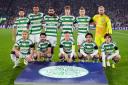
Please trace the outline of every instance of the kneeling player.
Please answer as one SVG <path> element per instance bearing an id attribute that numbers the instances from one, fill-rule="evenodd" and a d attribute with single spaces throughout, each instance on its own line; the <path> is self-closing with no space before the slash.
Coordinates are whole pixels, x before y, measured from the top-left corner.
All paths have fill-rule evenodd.
<path id="1" fill-rule="evenodd" d="M 46 34 L 45 33 L 41 33 L 40 36 L 40 41 L 39 41 L 37 50 L 38 52 L 37 51 L 38 57 L 39 60 L 42 56 L 43 57 L 45 61 L 51 61 L 52 56 L 51 51 L 51 46 L 50 42 L 46 39 Z"/>
<path id="2" fill-rule="evenodd" d="M 96 43 L 92 41 L 93 35 L 91 33 L 87 33 L 85 36 L 86 40 L 85 38 L 85 41 L 81 44 L 79 56 L 80 61 L 84 61 L 87 60 L 85 61 L 92 60 L 98 60 L 98 48 L 96 44 L 94 44 Z"/>
<path id="3" fill-rule="evenodd" d="M 74 42 L 70 37 L 70 33 L 69 32 L 65 32 L 64 35 L 64 39 L 61 40 L 60 49 L 60 55 L 59 53 L 61 61 L 72 62 L 74 59 L 75 61 L 76 56 L 75 55 L 75 47 Z"/>
<path id="4" fill-rule="evenodd" d="M 28 31 L 23 31 L 22 34 L 22 38 L 18 40 L 15 44 L 11 53 L 11 58 L 14 63 L 15 64 L 13 68 L 17 67 L 19 63 L 21 58 L 25 59 L 24 60 L 24 64 L 28 65 L 27 64 L 27 63 L 32 61 L 34 56 L 36 56 L 34 52 L 34 45 L 30 39 L 28 39 Z"/>
<path id="5" fill-rule="evenodd" d="M 112 68 L 115 68 L 115 63 L 117 63 L 119 61 L 120 57 L 118 48 L 114 42 L 112 42 L 112 38 L 110 34 L 107 34 L 103 37 L 105 38 L 105 42 L 103 43 L 101 47 L 102 55 L 102 63 L 103 67 L 105 67 L 107 66 L 105 65 L 110 66 L 110 64 L 109 60 L 113 59 L 111 60 L 113 60 Z"/>

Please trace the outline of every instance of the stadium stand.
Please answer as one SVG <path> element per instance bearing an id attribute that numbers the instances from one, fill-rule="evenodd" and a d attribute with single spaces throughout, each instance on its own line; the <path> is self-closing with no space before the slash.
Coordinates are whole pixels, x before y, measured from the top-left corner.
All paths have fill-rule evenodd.
<path id="1" fill-rule="evenodd" d="M 101 5 L 105 6 L 106 10 L 106 12 L 110 17 L 113 24 L 113 28 L 117 29 L 118 28 L 127 29 L 128 25 L 128 11 L 127 7 L 128 5 L 127 0 L 115 0 L 117 1 L 113 0 L 1 0 L 0 7 L 0 19 L 1 17 L 3 18 L 7 18 L 7 20 L 5 22 L 1 22 L 0 24 L 0 28 L 11 28 L 11 24 L 12 25 L 15 18 L 18 14 L 17 13 L 19 8 L 21 7 L 25 8 L 26 14 L 26 15 L 31 12 L 32 12 L 32 7 L 35 3 L 39 4 L 40 8 L 41 11 L 46 14 L 47 12 L 48 7 L 52 6 L 53 7 L 55 8 L 56 12 L 58 15 L 62 15 L 63 13 L 63 7 L 66 5 L 71 5 L 72 9 L 72 14 L 76 16 L 78 15 L 78 9 L 82 6 L 84 6 L 86 9 L 87 15 L 92 16 L 97 13 L 97 8 L 100 4 Z"/>

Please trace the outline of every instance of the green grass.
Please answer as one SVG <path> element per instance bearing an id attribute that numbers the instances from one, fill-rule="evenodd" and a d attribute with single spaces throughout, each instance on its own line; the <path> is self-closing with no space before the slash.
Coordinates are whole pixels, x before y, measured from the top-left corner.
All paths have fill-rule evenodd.
<path id="1" fill-rule="evenodd" d="M 11 60 L 9 54 L 13 45 L 13 44 L 11 36 L 11 30 L 7 29 L 1 29 L 0 32 L 0 85 L 13 85 L 16 78 L 24 68 L 25 67 L 22 63 L 20 68 L 12 69 L 13 65 L 13 64 Z M 128 76 L 128 31 L 114 31 L 113 34 L 113 40 L 118 44 L 120 51 L 121 57 L 122 57 L 121 61 L 117 64 L 115 69 L 110 68 L 105 70 L 106 75 L 109 83 L 109 85 L 128 85 L 128 80 L 127 82 Z M 57 45 L 55 49 L 55 53 L 54 56 L 53 61 L 57 61 L 58 59 L 58 55 L 59 49 L 58 51 L 59 47 L 59 40 L 57 44 Z M 59 39 L 59 37 L 57 38 Z M 94 31 L 93 32 L 94 34 Z M 75 33 L 76 35 L 76 32 Z"/>

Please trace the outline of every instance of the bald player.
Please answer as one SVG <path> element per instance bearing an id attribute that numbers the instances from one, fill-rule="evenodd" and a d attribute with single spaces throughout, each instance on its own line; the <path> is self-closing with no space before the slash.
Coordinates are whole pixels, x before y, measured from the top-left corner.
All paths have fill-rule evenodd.
<path id="1" fill-rule="evenodd" d="M 112 28 L 111 21 L 109 17 L 109 15 L 108 17 L 105 13 L 105 8 L 103 6 L 99 6 L 98 9 L 98 14 L 97 14 L 92 18 L 91 23 L 92 21 L 95 25 L 96 27 L 95 37 L 95 41 L 99 48 L 101 45 L 105 40 L 104 39 L 104 35 L 107 33 L 112 34 Z M 99 52 L 100 54 L 100 51 Z"/>

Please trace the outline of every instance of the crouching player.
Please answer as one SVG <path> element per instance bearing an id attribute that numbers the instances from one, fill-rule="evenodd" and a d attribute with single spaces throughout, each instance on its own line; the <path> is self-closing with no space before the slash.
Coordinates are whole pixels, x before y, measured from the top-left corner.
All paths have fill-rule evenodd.
<path id="1" fill-rule="evenodd" d="M 81 44 L 80 49 L 79 57 L 80 61 L 85 62 L 83 61 L 93 60 L 97 61 L 98 59 L 98 48 L 96 44 L 94 44 L 96 43 L 92 41 L 93 35 L 91 33 L 87 33 L 85 36 L 85 41 Z"/>
<path id="2" fill-rule="evenodd" d="M 42 56 L 44 59 L 44 61 L 46 61 L 50 62 L 52 57 L 51 50 L 51 46 L 50 42 L 46 39 L 46 34 L 45 33 L 41 33 L 40 36 L 40 41 L 39 41 L 37 49 L 38 59 L 41 59 Z"/>
<path id="3" fill-rule="evenodd" d="M 28 39 L 28 31 L 23 31 L 22 34 L 22 38 L 17 41 L 14 46 L 11 53 L 11 58 L 14 63 L 15 64 L 13 68 L 17 67 L 20 62 L 20 59 L 23 58 L 24 60 L 24 64 L 27 65 L 29 61 L 30 62 L 33 61 L 33 57 L 35 57 L 36 56 L 34 50 L 34 45 L 30 39 Z"/>
<path id="4" fill-rule="evenodd" d="M 113 68 L 115 68 L 115 63 L 117 63 L 120 59 L 119 51 L 118 48 L 114 42 L 112 42 L 112 38 L 110 34 L 105 34 L 104 38 L 105 40 L 106 41 L 102 44 L 101 48 L 102 54 L 102 63 L 103 67 L 105 67 L 107 66 L 105 65 L 110 66 L 110 61 L 108 61 L 112 59 L 113 60 L 112 67 Z"/>
<path id="5" fill-rule="evenodd" d="M 70 37 L 70 33 L 66 31 L 64 34 L 64 39 L 61 40 L 60 48 L 60 52 L 59 57 L 60 55 L 60 60 L 64 62 L 65 60 L 67 62 L 71 62 L 75 60 L 76 57 L 75 54 L 76 56 L 75 51 L 75 47 L 74 42 Z"/>

